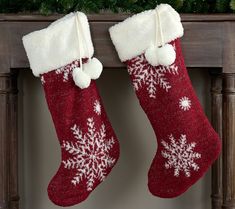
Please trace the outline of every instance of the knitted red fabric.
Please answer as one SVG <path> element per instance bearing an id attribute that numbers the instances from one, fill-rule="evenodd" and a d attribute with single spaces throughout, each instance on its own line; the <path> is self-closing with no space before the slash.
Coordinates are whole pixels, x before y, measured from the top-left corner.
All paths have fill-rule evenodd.
<path id="1" fill-rule="evenodd" d="M 75 85 L 72 76 L 72 69 L 80 65 L 78 61 L 74 62 L 66 66 L 44 74 L 41 77 L 48 106 L 52 116 L 61 148 L 62 156 L 62 160 L 59 168 L 56 174 L 52 179 L 48 187 L 48 194 L 50 199 L 56 204 L 62 206 L 70 206 L 78 203 L 86 199 L 91 192 L 99 185 L 110 172 L 117 161 L 119 156 L 119 144 L 103 107 L 95 82 L 93 80 L 87 89 L 81 89 Z"/>
<path id="2" fill-rule="evenodd" d="M 168 67 L 162 66 L 153 67 L 148 63 L 143 54 L 127 61 L 128 71 L 137 94 L 140 104 L 149 118 L 158 140 L 158 148 L 150 169 L 148 175 L 148 185 L 150 192 L 154 195 L 165 198 L 176 197 L 184 192 L 200 178 L 203 176 L 211 164 L 215 161 L 219 154 L 221 149 L 221 142 L 217 134 L 213 129 L 207 119 L 196 96 L 189 78 L 187 72 L 182 55 L 179 38 L 171 42 L 176 52 L 176 58 L 175 63 Z"/>

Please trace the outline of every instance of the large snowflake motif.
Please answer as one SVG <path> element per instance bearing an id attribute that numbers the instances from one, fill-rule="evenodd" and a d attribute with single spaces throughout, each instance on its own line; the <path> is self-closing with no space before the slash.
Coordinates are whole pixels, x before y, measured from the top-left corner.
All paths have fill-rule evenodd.
<path id="1" fill-rule="evenodd" d="M 62 161 L 66 169 L 76 169 L 77 173 L 76 174 L 71 181 L 72 184 L 76 185 L 80 183 L 84 179 L 86 179 L 87 191 L 92 191 L 94 183 L 96 179 L 102 181 L 105 179 L 106 173 L 107 168 L 113 166 L 116 160 L 110 156 L 109 153 L 115 142 L 113 137 L 110 139 L 106 139 L 106 131 L 104 123 L 99 130 L 100 131 L 96 131 L 95 124 L 93 118 L 88 118 L 87 121 L 88 131 L 84 134 L 79 127 L 75 124 L 71 129 L 72 132 L 76 140 L 75 142 L 71 141 L 63 141 L 62 147 L 71 154 L 71 157 L 66 160 Z"/>
<path id="2" fill-rule="evenodd" d="M 190 171 L 191 167 L 194 171 L 199 171 L 199 167 L 194 161 L 197 159 L 201 158 L 201 154 L 194 152 L 194 149 L 196 145 L 195 141 L 187 145 L 186 135 L 181 135 L 179 140 L 177 142 L 176 139 L 172 136 L 174 135 L 169 135 L 170 143 L 169 145 L 167 142 L 163 141 L 161 143 L 165 149 L 161 153 L 163 157 L 167 159 L 167 161 L 165 164 L 165 169 L 174 168 L 174 176 L 178 177 L 180 175 L 180 171 L 184 172 L 184 173 L 186 177 L 190 177 L 191 175 Z"/>
<path id="3" fill-rule="evenodd" d="M 174 64 L 173 64 L 169 66 L 162 66 L 160 65 L 155 67 L 149 64 L 145 58 L 143 54 L 139 56 L 138 56 L 131 60 L 128 66 L 128 70 L 129 74 L 133 77 L 133 81 L 134 89 L 137 91 L 142 88 L 144 84 L 147 88 L 148 93 L 150 98 L 156 98 L 156 96 L 157 86 L 158 86 L 163 89 L 167 92 L 171 87 L 170 82 L 167 80 L 166 75 L 167 73 L 175 75 L 178 74 L 178 66 Z"/>

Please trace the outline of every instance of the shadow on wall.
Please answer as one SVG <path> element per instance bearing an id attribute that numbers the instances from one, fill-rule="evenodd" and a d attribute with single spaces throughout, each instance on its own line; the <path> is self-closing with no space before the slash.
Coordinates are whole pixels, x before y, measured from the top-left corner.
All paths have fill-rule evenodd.
<path id="1" fill-rule="evenodd" d="M 107 113 L 119 139 L 121 147 L 121 156 L 116 166 L 108 177 L 90 196 L 87 200 L 80 204 L 69 208 L 74 209 L 128 209 L 132 208 L 137 209 L 157 209 L 173 208 L 182 209 L 206 209 L 210 207 L 210 175 L 208 174 L 188 191 L 183 195 L 174 199 L 163 199 L 152 196 L 147 187 L 147 173 L 153 158 L 155 154 L 157 145 L 155 136 L 150 124 L 146 116 L 139 105 L 128 76 L 126 70 L 121 69 L 119 70 L 104 70 L 103 74 L 98 81 L 98 85 Z M 52 177 L 56 172 L 60 162 L 60 150 L 52 121 L 46 103 L 43 90 L 39 79 L 33 77 L 30 71 L 21 72 L 20 79 L 20 106 L 24 120 L 20 118 L 23 129 L 20 139 L 21 145 L 20 171 L 21 173 L 20 183 L 21 197 L 21 208 L 28 209 L 54 209 L 61 208 L 51 203 L 47 196 L 47 185 Z M 209 90 L 210 86 L 208 73 L 204 70 L 190 70 L 190 76 L 200 100 L 207 113 L 209 113 L 210 102 L 209 97 Z"/>

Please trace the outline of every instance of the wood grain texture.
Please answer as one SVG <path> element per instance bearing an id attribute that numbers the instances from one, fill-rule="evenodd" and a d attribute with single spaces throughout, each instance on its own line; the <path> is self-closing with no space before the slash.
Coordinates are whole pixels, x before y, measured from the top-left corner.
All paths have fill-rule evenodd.
<path id="1" fill-rule="evenodd" d="M 11 21 L 18 22 L 51 22 L 63 16 L 62 14 L 56 14 L 47 16 L 38 14 L 37 13 L 33 14 L 32 13 L 28 14 L 24 14 L 21 13 L 17 14 L 0 14 L 0 21 L 4 21 L 11 22 Z M 181 14 L 181 20 L 184 22 L 218 22 L 231 21 L 235 21 L 235 15 L 233 14 Z M 101 12 L 103 13 L 95 14 L 87 14 L 88 18 L 90 22 L 99 22 L 97 21 L 106 22 L 117 22 L 122 21 L 127 18 L 131 16 L 131 14 L 127 13 L 119 13 Z"/>
<path id="2" fill-rule="evenodd" d="M 18 147 L 16 143 L 17 139 L 17 119 L 16 117 L 17 113 L 16 104 L 17 98 L 12 94 L 15 94 L 17 89 L 16 82 L 16 75 L 13 73 L 0 73 L 0 209 L 12 209 L 15 207 L 11 207 L 11 197 L 19 194 L 16 192 L 18 185 L 17 177 L 18 179 L 17 164 L 18 159 L 17 152 Z"/>
<path id="3" fill-rule="evenodd" d="M 224 22 L 223 27 L 223 48 L 223 71 L 226 73 L 230 73 L 234 72 L 235 68 L 235 22 Z"/>
<path id="4" fill-rule="evenodd" d="M 223 46 L 222 48 L 223 38 L 222 28 L 223 24 L 219 23 L 197 22 L 188 22 L 184 24 L 184 35 L 182 39 L 182 45 L 185 62 L 188 67 L 222 67 L 222 54 Z"/>
<path id="5" fill-rule="evenodd" d="M 1 21 L 0 23 L 0 72 L 9 72 L 10 70 L 10 57 L 11 59 L 10 47 L 11 43 L 10 45 L 9 30 L 9 25 L 7 24 L 1 24 Z"/>
<path id="6" fill-rule="evenodd" d="M 220 138 L 222 138 L 222 92 L 221 94 L 222 88 L 222 77 L 221 73 L 214 71 L 210 73 L 211 76 L 211 121 L 214 128 L 217 133 L 219 134 Z M 212 190 L 211 196 L 212 200 L 211 201 L 212 205 L 212 209 L 221 209 L 222 203 L 222 153 L 219 158 L 215 161 L 212 167 L 211 186 L 211 192 Z"/>
<path id="7" fill-rule="evenodd" d="M 10 207 L 10 209 L 18 209 L 19 207 L 19 203 L 18 182 L 18 96 L 17 81 L 18 71 L 12 71 L 10 80 L 11 78 L 12 87 L 11 91 L 9 94 L 9 106 L 8 104 L 9 110 L 9 124 L 10 130 L 11 130 L 9 134 L 10 154 L 10 170 L 9 187 Z"/>
<path id="8" fill-rule="evenodd" d="M 223 147 L 223 177 L 222 181 L 223 185 L 223 200 L 222 209 L 235 209 L 235 153 L 235 73 L 231 74 L 223 74 L 223 87 L 222 91 L 223 95 Z"/>

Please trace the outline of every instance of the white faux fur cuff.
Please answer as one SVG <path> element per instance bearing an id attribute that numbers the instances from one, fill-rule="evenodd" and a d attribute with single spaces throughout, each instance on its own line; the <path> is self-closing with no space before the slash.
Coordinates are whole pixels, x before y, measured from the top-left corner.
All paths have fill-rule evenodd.
<path id="1" fill-rule="evenodd" d="M 118 53 L 120 60 L 124 62 L 125 61 L 133 58 L 145 52 L 146 49 L 157 42 L 158 47 L 162 45 L 160 37 L 159 25 L 156 26 L 156 10 L 148 10 L 132 16 L 133 17 L 128 18 L 122 22 L 112 26 L 109 30 L 112 41 Z M 160 18 L 161 27 L 164 43 L 165 44 L 175 39 L 183 36 L 183 27 L 179 15 L 170 5 L 166 4 L 161 4 L 156 7 Z"/>
<path id="2" fill-rule="evenodd" d="M 93 56 L 94 50 L 91 38 L 89 25 L 87 18 L 85 14 L 80 12 L 74 12 L 76 13 L 71 13 L 56 21 L 51 24 L 46 28 L 38 31 L 33 32 L 23 37 L 23 43 L 29 60 L 30 66 L 35 76 L 39 76 L 39 75 L 53 70 L 66 65 L 77 59 L 82 58 L 89 58 Z M 77 32 L 76 21 L 77 17 L 79 21 L 79 29 Z M 79 50 L 79 46 L 81 51 L 81 56 Z M 78 44 L 81 43 L 82 47 Z"/>

